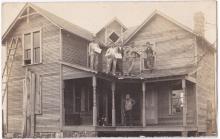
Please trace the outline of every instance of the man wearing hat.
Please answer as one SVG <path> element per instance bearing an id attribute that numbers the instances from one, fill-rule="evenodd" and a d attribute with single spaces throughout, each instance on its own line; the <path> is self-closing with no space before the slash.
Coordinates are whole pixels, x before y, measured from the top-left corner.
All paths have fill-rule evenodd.
<path id="1" fill-rule="evenodd" d="M 152 45 L 150 42 L 146 42 L 146 47 L 147 47 L 144 52 L 145 52 L 147 57 L 144 59 L 144 68 L 147 69 L 152 69 L 154 65 L 155 55 L 154 57 L 154 52 L 152 48 L 153 43 Z"/>

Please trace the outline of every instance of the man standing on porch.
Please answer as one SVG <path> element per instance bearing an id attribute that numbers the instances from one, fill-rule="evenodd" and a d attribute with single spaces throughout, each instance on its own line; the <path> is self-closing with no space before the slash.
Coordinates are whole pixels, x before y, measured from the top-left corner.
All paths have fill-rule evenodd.
<path id="1" fill-rule="evenodd" d="M 130 96 L 130 94 L 126 94 L 125 105 L 125 118 L 126 126 L 129 125 L 131 125 L 131 119 L 132 121 L 131 117 L 132 119 L 132 113 L 133 105 L 135 105 L 135 100 L 133 100 Z"/>
<path id="2" fill-rule="evenodd" d="M 105 55 L 107 63 L 106 71 L 107 75 L 112 69 L 112 74 L 115 75 L 116 69 L 117 60 L 115 55 L 117 54 L 117 48 L 114 43 L 111 43 L 109 48 L 107 50 Z"/>
<path id="3" fill-rule="evenodd" d="M 95 36 L 92 40 L 92 41 L 89 45 L 89 49 L 90 63 L 89 64 L 91 69 L 96 70 L 98 69 L 98 57 L 101 52 L 101 50 L 98 43 L 95 41 Z"/>

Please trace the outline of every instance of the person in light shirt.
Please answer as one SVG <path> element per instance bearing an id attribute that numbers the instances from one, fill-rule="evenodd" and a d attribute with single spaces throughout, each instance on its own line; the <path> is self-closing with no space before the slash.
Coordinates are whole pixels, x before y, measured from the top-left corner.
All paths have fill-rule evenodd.
<path id="1" fill-rule="evenodd" d="M 95 38 L 93 38 L 91 43 L 89 45 L 89 52 L 90 60 L 90 64 L 89 64 L 91 69 L 96 70 L 98 69 L 98 61 L 99 61 L 98 57 L 101 52 L 101 50 L 98 43 L 95 41 Z"/>
<path id="2" fill-rule="evenodd" d="M 115 75 L 116 70 L 117 58 L 116 60 L 117 49 L 114 43 L 112 43 L 108 49 L 107 49 L 105 57 L 106 57 L 107 62 L 106 73 L 109 74 L 112 68 L 112 74 Z"/>

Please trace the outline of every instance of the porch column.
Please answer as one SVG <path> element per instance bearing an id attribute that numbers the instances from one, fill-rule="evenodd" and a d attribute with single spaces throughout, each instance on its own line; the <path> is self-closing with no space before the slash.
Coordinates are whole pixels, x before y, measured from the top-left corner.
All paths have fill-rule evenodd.
<path id="1" fill-rule="evenodd" d="M 186 128 L 187 122 L 187 97 L 186 84 L 186 80 L 184 79 L 182 79 L 182 83 L 183 97 L 183 127 Z M 187 136 L 187 132 L 185 128 L 183 132 L 182 131 L 182 136 Z"/>
<path id="2" fill-rule="evenodd" d="M 143 97 L 143 101 L 142 114 L 143 118 L 142 116 L 142 123 L 143 127 L 146 127 L 146 116 L 145 113 L 146 115 L 146 111 L 145 107 L 146 103 L 145 104 L 146 100 L 146 96 L 145 98 L 146 94 L 146 86 L 144 85 L 146 85 L 143 81 L 142 83 L 142 87 Z"/>
<path id="3" fill-rule="evenodd" d="M 115 82 L 113 81 L 111 86 L 112 92 L 112 126 L 116 126 L 116 118 L 115 115 L 116 117 L 115 110 Z"/>
<path id="4" fill-rule="evenodd" d="M 92 78 L 93 93 L 93 126 L 97 126 L 97 112 L 96 97 L 96 89 L 97 83 L 96 78 L 94 75 Z"/>

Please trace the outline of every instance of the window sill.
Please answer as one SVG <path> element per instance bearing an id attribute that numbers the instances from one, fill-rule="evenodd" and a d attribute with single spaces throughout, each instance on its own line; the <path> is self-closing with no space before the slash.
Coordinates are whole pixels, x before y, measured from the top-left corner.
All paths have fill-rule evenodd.
<path id="1" fill-rule="evenodd" d="M 28 64 L 26 65 L 22 64 L 23 67 L 31 66 L 43 64 L 43 62 L 39 62 L 41 63 Z"/>

